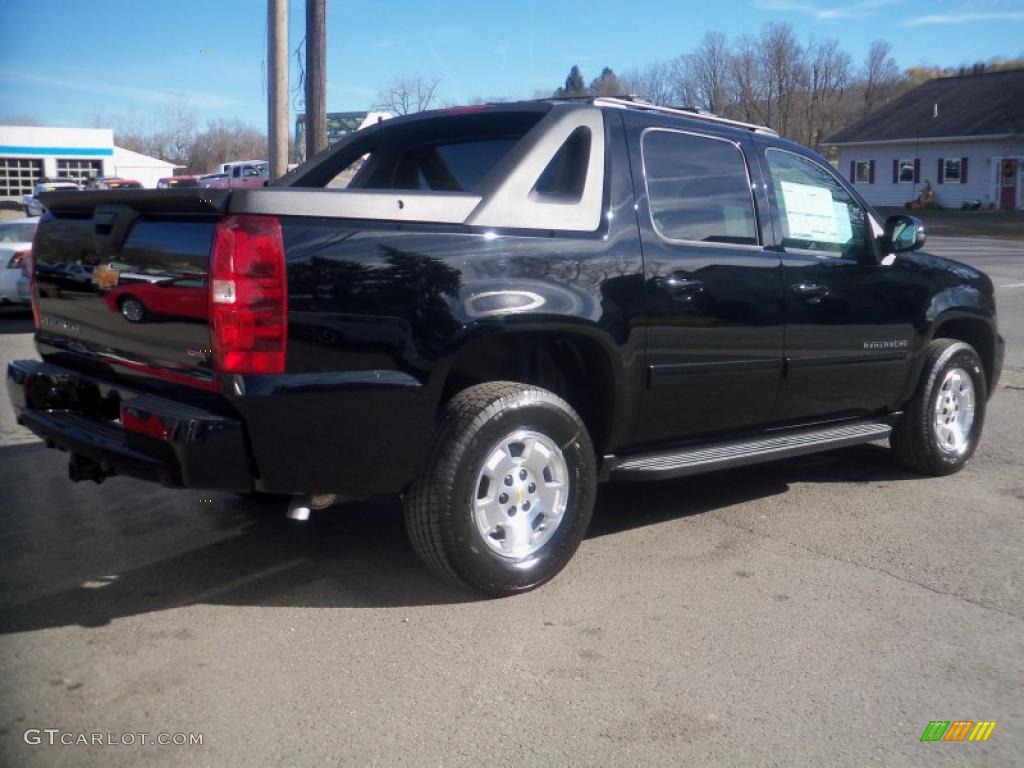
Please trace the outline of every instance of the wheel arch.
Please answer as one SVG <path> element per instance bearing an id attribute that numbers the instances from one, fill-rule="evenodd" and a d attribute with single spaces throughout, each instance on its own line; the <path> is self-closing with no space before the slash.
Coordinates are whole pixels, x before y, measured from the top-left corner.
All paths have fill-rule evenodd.
<path id="1" fill-rule="evenodd" d="M 561 396 L 579 413 L 590 433 L 598 459 L 608 447 L 619 443 L 626 418 L 623 413 L 622 398 L 626 380 L 622 365 L 615 362 L 622 357 L 609 337 L 596 329 L 574 326 L 557 328 L 546 324 L 540 327 L 522 328 L 479 328 L 465 335 L 449 351 L 442 366 L 436 371 L 437 407 L 442 408 L 454 395 L 470 386 L 491 381 L 511 381 L 539 386 Z"/>
<path id="2" fill-rule="evenodd" d="M 928 342 L 941 338 L 955 339 L 969 344 L 975 349 L 981 359 L 986 378 L 987 394 L 990 397 L 994 390 L 996 383 L 995 379 L 996 333 L 989 318 L 963 311 L 952 310 L 944 313 L 935 320 Z"/>

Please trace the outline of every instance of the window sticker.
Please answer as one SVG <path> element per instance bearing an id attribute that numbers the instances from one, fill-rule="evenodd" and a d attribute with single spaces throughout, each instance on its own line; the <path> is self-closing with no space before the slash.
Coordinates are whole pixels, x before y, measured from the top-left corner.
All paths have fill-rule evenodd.
<path id="1" fill-rule="evenodd" d="M 842 201 L 833 201 L 834 217 L 837 228 L 836 234 L 837 238 L 836 242 L 845 244 L 853 238 L 853 234 L 851 224 L 850 210 L 848 204 Z"/>
<path id="2" fill-rule="evenodd" d="M 848 216 L 845 237 L 840 233 L 836 219 L 842 219 L 834 203 L 831 192 L 827 188 L 784 181 L 780 181 L 790 238 L 818 242 L 838 243 L 846 241 L 850 238 Z"/>

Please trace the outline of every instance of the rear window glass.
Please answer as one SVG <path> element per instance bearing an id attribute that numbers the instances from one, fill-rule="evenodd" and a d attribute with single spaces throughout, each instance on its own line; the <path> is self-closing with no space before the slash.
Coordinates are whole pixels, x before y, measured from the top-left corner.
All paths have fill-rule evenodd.
<path id="1" fill-rule="evenodd" d="M 517 139 L 507 138 L 454 143 L 434 146 L 418 154 L 415 161 L 417 166 L 418 188 L 422 190 L 473 191 L 486 175 L 516 143 Z"/>
<path id="2" fill-rule="evenodd" d="M 374 167 L 363 184 L 355 179 L 351 186 L 355 188 L 461 192 L 473 192 L 486 175 L 518 141 L 518 137 L 503 137 L 416 146 L 387 156 L 370 157 Z"/>
<path id="3" fill-rule="evenodd" d="M 517 110 L 484 109 L 473 114 L 436 114 L 426 118 L 379 124 L 365 130 L 366 136 L 356 136 L 328 158 L 313 162 L 291 182 L 290 186 L 385 190 L 410 190 L 452 192 L 475 192 L 488 174 L 539 120 L 547 109 Z"/>

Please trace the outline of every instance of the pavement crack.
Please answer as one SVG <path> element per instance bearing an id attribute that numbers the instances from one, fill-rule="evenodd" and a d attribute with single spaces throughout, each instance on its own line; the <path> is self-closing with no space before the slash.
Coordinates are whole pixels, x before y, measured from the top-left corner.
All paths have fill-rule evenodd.
<path id="1" fill-rule="evenodd" d="M 873 565 L 842 557 L 831 552 L 823 551 L 791 541 L 785 538 L 773 535 L 749 526 L 739 524 L 723 519 L 716 515 L 712 515 L 713 519 L 725 526 L 744 531 L 760 537 L 784 544 L 790 547 L 824 558 L 871 571 L 926 590 L 935 594 L 950 597 L 983 609 L 996 612 L 1024 622 L 1024 616 L 998 606 L 988 604 L 951 592 L 944 591 L 891 571 Z"/>

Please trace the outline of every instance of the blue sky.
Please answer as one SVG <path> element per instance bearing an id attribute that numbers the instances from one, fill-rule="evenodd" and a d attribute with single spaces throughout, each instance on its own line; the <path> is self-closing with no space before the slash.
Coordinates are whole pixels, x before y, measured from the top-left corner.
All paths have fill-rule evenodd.
<path id="1" fill-rule="evenodd" d="M 588 80 L 606 64 L 619 71 L 692 50 L 707 30 L 756 34 L 767 21 L 791 22 L 801 39 L 834 37 L 859 62 L 873 39 L 888 39 L 900 67 L 926 64 L 954 66 L 993 56 L 1024 56 L 1024 0 L 764 0 L 624 2 L 620 0 L 513 0 L 509 2 L 421 0 L 328 0 L 328 110 L 367 109 L 380 87 L 403 75 L 439 78 L 442 97 L 457 102 L 500 95 L 530 97 L 538 90 L 559 86 L 572 63 L 579 64 Z M 1 0 L 0 25 L 5 31 L 5 44 L 0 51 L 0 116 L 29 115 L 52 125 L 148 124 L 175 101 L 187 101 L 201 118 L 234 117 L 263 126 L 266 106 L 262 77 L 265 55 L 266 0 Z M 304 0 L 290 0 L 290 48 L 297 47 L 304 34 Z M 295 57 L 291 57 L 291 78 L 297 84 Z"/>

